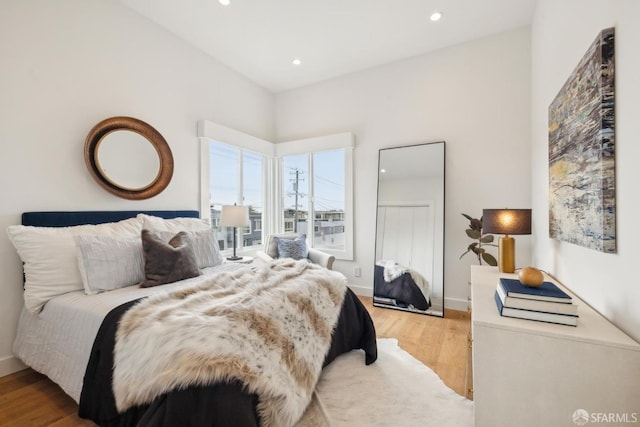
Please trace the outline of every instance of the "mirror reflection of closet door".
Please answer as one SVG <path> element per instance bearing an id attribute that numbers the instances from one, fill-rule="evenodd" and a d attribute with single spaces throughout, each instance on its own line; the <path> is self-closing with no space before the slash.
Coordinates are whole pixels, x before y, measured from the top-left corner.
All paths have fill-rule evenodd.
<path id="1" fill-rule="evenodd" d="M 443 244 L 444 228 L 444 142 L 428 144 L 382 149 L 379 154 L 379 169 L 375 259 L 374 274 L 374 305 L 442 317 L 444 310 Z"/>
<path id="2" fill-rule="evenodd" d="M 431 277 L 433 269 L 433 248 L 434 244 L 433 231 L 433 204 L 405 204 L 390 202 L 386 204 L 378 204 L 378 228 L 379 244 L 376 250 L 376 260 L 393 260 L 399 264 L 412 268 L 425 277 L 430 283 L 434 283 Z"/>

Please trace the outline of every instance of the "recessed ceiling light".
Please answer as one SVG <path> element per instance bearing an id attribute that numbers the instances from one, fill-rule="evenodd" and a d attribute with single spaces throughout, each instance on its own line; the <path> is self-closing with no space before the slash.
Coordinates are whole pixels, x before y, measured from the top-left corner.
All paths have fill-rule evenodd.
<path id="1" fill-rule="evenodd" d="M 219 3 L 222 5 L 226 6 L 230 5 L 230 0 L 219 0 Z"/>
<path id="2" fill-rule="evenodd" d="M 430 16 L 430 20 L 435 22 L 440 20 L 443 16 L 443 13 L 439 12 L 435 12 Z"/>
<path id="3" fill-rule="evenodd" d="M 380 172 L 382 173 L 386 173 L 386 169 L 381 169 Z"/>
<path id="4" fill-rule="evenodd" d="M 292 64 L 296 66 L 302 65 L 301 64 L 302 62 L 300 58 L 296 58 L 292 60 Z"/>

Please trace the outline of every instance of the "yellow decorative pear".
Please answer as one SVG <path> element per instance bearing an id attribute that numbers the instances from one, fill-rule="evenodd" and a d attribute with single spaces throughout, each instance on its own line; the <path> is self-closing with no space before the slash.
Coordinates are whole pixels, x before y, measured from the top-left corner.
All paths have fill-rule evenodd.
<path id="1" fill-rule="evenodd" d="M 533 287 L 538 287 L 543 284 L 544 279 L 543 275 L 541 271 L 533 267 L 524 267 L 519 271 L 518 276 L 521 283 L 526 286 Z"/>

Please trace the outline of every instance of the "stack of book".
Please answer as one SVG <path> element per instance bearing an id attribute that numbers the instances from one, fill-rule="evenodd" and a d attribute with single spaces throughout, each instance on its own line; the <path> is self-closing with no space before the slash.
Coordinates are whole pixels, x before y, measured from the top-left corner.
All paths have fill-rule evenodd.
<path id="1" fill-rule="evenodd" d="M 499 278 L 495 294 L 495 300 L 501 316 L 540 321 L 565 325 L 576 326 L 578 321 L 577 306 L 573 302 L 571 297 L 554 284 L 546 281 L 539 287 L 530 287 L 523 285 L 518 279 Z"/>

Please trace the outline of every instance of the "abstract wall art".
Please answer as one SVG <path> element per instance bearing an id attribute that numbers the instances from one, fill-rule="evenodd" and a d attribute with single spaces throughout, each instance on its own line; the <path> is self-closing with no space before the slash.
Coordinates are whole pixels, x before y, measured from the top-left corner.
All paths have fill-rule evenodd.
<path id="1" fill-rule="evenodd" d="M 608 28 L 601 32 L 582 58 L 549 107 L 549 237 L 600 251 L 611 253 L 616 251 L 615 193 L 614 84 L 614 28 Z"/>

